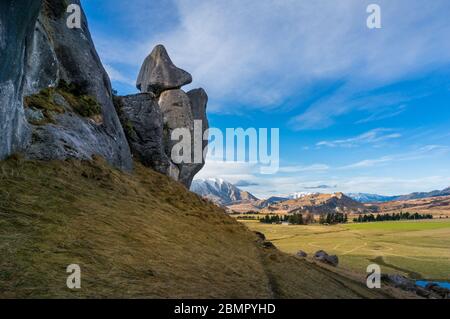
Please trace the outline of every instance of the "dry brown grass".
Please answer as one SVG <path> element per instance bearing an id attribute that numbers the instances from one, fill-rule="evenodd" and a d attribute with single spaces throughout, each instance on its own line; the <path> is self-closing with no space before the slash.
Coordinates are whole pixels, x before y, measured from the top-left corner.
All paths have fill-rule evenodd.
<path id="1" fill-rule="evenodd" d="M 100 159 L 93 162 L 49 162 L 23 161 L 18 157 L 0 163 L 0 298 L 238 298 L 349 297 L 386 297 L 383 293 L 368 291 L 361 283 L 343 277 L 337 281 L 335 274 L 275 250 L 262 248 L 254 234 L 214 205 L 187 191 L 182 185 L 137 164 L 133 176 L 110 168 Z M 66 286 L 66 267 L 70 264 L 80 264 L 82 272 L 82 289 L 71 291 Z"/>

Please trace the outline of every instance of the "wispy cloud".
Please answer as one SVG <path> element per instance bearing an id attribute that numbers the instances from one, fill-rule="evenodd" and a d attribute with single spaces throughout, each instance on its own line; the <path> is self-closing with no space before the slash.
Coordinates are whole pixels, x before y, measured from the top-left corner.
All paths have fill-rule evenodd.
<path id="1" fill-rule="evenodd" d="M 330 169 L 329 165 L 323 164 L 312 164 L 314 165 L 302 166 L 286 166 L 280 167 L 279 172 L 282 173 L 292 173 L 311 172 L 315 172 L 326 171 Z"/>
<path id="2" fill-rule="evenodd" d="M 342 167 L 339 169 L 351 169 L 366 168 L 385 164 L 391 162 L 409 161 L 429 157 L 433 157 L 442 154 L 450 152 L 450 147 L 442 145 L 428 145 L 411 152 L 385 156 L 379 158 L 373 159 L 368 159 L 364 160 L 348 165 Z"/>
<path id="3" fill-rule="evenodd" d="M 322 141 L 317 143 L 316 146 L 320 147 L 324 146 L 329 147 L 353 147 L 362 145 L 373 144 L 384 142 L 388 140 L 397 139 L 401 137 L 402 135 L 398 133 L 394 133 L 392 129 L 382 128 L 377 128 L 352 138 L 343 139 L 328 141 Z"/>
<path id="4" fill-rule="evenodd" d="M 104 64 L 104 67 L 109 76 L 111 80 L 112 81 L 116 81 L 134 87 L 136 82 L 133 80 L 129 78 L 116 69 L 110 65 L 108 64 Z"/>
<path id="5" fill-rule="evenodd" d="M 407 107 L 406 105 L 402 104 L 403 105 L 393 106 L 389 106 L 380 108 L 367 117 L 357 121 L 356 124 L 363 124 L 371 122 L 378 121 L 386 119 L 395 117 L 401 114 L 406 111 Z"/>
<path id="6" fill-rule="evenodd" d="M 324 190 L 337 188 L 337 185 L 318 185 L 316 186 L 304 186 L 304 189 L 311 190 Z"/>
<path id="7" fill-rule="evenodd" d="M 370 91 L 419 72 L 436 68 L 450 61 L 450 26 L 447 22 L 448 0 L 427 1 L 423 0 L 378 0 L 383 16 L 383 29 L 375 31 L 366 28 L 365 23 L 367 17 L 366 8 L 370 1 L 350 0 L 337 1 L 331 0 L 281 0 L 254 1 L 248 6 L 243 6 L 241 0 L 214 1 L 194 0 L 150 1 L 136 0 L 132 5 L 122 6 L 121 10 L 126 10 L 127 22 L 131 37 L 119 39 L 111 38 L 105 34 L 98 37 L 99 49 L 106 63 L 116 63 L 132 65 L 136 72 L 127 76 L 134 78 L 144 58 L 156 43 L 164 43 L 176 63 L 194 74 L 194 85 L 206 87 L 216 108 L 239 101 L 244 108 L 279 109 L 293 95 L 311 90 L 323 81 L 344 81 L 345 89 L 322 102 L 327 105 L 314 104 L 292 120 L 292 127 L 297 129 L 324 127 L 332 124 L 335 117 L 344 114 L 355 107 L 354 101 L 362 91 Z M 222 111 L 212 107 L 209 111 Z M 157 19 L 161 14 L 166 19 Z M 170 26 L 163 21 L 171 21 Z M 380 106 L 387 105 L 385 100 Z"/>
<path id="8" fill-rule="evenodd" d="M 234 185 L 238 187 L 246 187 L 253 186 L 257 186 L 260 184 L 251 181 L 241 180 L 237 182 Z"/>

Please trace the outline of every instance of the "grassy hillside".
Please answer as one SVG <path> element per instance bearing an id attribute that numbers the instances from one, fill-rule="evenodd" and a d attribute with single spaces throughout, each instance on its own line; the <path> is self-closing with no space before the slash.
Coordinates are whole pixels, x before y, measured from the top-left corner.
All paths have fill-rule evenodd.
<path id="1" fill-rule="evenodd" d="M 163 298 L 174 297 L 207 298 L 211 297 L 232 298 L 370 298 L 389 297 L 393 291 L 370 291 L 355 279 L 336 274 L 318 266 L 263 246 L 257 236 L 218 208 L 187 191 L 182 185 L 137 164 L 133 176 L 110 168 L 100 159 L 93 162 L 34 162 L 13 158 L 0 163 L 0 298 L 24 297 L 65 298 Z M 82 289 L 72 291 L 66 288 L 66 267 L 70 264 L 80 264 L 82 272 Z"/>
<path id="2" fill-rule="evenodd" d="M 282 250 L 288 253 L 295 253 L 300 249 L 312 254 L 320 248 L 339 256 L 342 267 L 363 275 L 368 264 L 375 263 L 380 265 L 384 273 L 401 273 L 415 279 L 424 279 L 448 281 L 450 277 L 449 273 L 450 263 L 450 223 L 448 219 L 428 221 L 408 221 L 365 223 L 361 224 L 351 223 L 346 225 L 324 226 L 313 225 L 305 226 L 290 226 L 262 224 L 256 221 L 246 222 L 250 229 L 262 232 Z"/>

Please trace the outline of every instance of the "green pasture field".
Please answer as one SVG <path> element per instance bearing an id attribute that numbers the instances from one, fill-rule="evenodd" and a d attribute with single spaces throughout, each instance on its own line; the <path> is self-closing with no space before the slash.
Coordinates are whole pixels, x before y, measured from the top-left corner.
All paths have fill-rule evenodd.
<path id="1" fill-rule="evenodd" d="M 321 248 L 330 254 L 336 254 L 339 258 L 341 267 L 360 273 L 365 273 L 368 265 L 375 263 L 380 265 L 383 273 L 401 273 L 415 279 L 442 280 L 446 281 L 450 280 L 450 220 L 429 220 L 427 221 L 407 221 L 364 223 L 352 223 L 344 225 L 325 226 L 319 225 L 298 226 L 292 225 L 277 225 L 263 224 L 256 221 L 243 221 L 251 230 L 261 232 L 280 249 L 288 253 L 294 254 L 300 250 L 307 252 L 309 256 Z"/>

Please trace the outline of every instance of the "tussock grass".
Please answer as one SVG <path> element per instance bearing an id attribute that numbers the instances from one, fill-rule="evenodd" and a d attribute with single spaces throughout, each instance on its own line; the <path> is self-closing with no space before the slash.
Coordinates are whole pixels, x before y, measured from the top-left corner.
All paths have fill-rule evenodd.
<path id="1" fill-rule="evenodd" d="M 256 235 L 212 204 L 189 192 L 181 185 L 136 163 L 135 172 L 131 175 L 112 169 L 101 158 L 91 162 L 68 161 L 64 162 L 26 161 L 16 156 L 0 163 L 0 298 L 262 298 L 324 297 L 329 298 L 387 297 L 385 293 L 370 291 L 353 279 L 337 277 L 334 273 L 276 250 L 263 248 Z M 66 267 L 71 264 L 80 264 L 82 273 L 82 289 L 70 291 L 66 286 Z"/>

